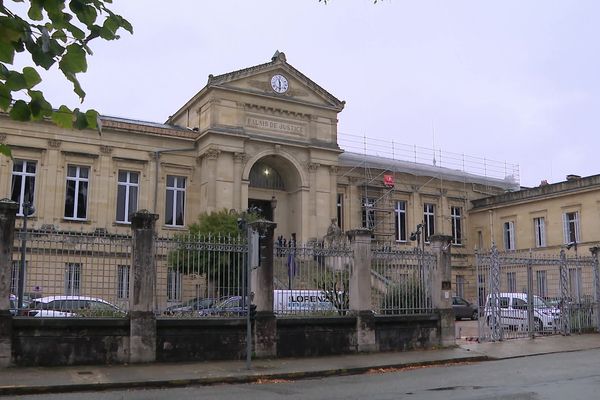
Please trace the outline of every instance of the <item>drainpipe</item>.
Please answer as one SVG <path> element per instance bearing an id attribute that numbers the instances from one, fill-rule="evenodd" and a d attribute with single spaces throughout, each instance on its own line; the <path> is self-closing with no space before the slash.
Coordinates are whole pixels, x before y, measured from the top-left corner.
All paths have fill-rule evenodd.
<path id="1" fill-rule="evenodd" d="M 166 149 L 154 151 L 155 165 L 155 171 L 154 188 L 155 186 L 152 212 L 157 213 L 156 207 L 157 207 L 158 184 L 159 176 L 159 163 L 160 155 L 164 153 L 172 153 L 179 152 L 192 151 L 196 150 L 196 146 L 189 148 Z"/>

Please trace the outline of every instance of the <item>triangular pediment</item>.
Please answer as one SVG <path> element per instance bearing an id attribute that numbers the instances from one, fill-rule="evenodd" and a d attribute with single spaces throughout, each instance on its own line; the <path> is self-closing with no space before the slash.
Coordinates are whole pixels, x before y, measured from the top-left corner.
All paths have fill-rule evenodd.
<path id="1" fill-rule="evenodd" d="M 284 100 L 296 101 L 324 107 L 342 110 L 344 106 L 344 102 L 338 99 L 288 63 L 284 53 L 277 51 L 272 58 L 271 62 L 217 76 L 211 76 L 207 86 L 225 88 L 271 96 Z M 272 87 L 271 80 L 275 75 L 280 75 L 287 80 L 288 87 L 285 92 L 279 93 Z"/>
<path id="2" fill-rule="evenodd" d="M 285 53 L 277 51 L 272 58 L 270 62 L 216 76 L 209 75 L 207 85 L 174 115 L 178 115 L 190 105 L 212 89 L 220 89 L 260 96 L 277 100 L 293 102 L 315 107 L 324 108 L 338 112 L 343 110 L 345 102 L 338 99 L 287 62 Z M 271 80 L 275 75 L 280 75 L 287 80 L 287 90 L 280 93 L 272 87 Z"/>

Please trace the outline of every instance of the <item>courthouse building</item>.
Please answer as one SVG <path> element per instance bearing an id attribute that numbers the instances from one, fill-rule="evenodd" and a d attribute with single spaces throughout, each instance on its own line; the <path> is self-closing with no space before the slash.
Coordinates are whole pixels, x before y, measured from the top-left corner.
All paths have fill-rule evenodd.
<path id="1" fill-rule="evenodd" d="M 0 116 L 0 141 L 12 147 L 13 159 L 0 158 L 0 196 L 33 203 L 36 212 L 28 219 L 29 227 L 35 230 L 90 232 L 99 231 L 125 235 L 130 233 L 130 216 L 135 210 L 146 209 L 159 215 L 157 226 L 160 235 L 183 231 L 202 213 L 225 209 L 244 210 L 252 206 L 259 206 L 265 215 L 277 223 L 276 236 L 290 237 L 294 232 L 299 243 L 322 239 L 333 219 L 344 230 L 362 227 L 371 228 L 376 242 L 393 242 L 410 249 L 417 244 L 410 237 L 419 224 L 425 244 L 433 233 L 453 236 L 455 276 L 469 267 L 468 256 L 482 239 L 475 232 L 488 235 L 479 216 L 475 225 L 470 220 L 471 201 L 520 189 L 513 177 L 492 177 L 415 160 L 409 161 L 344 150 L 340 147 L 337 123 L 345 104 L 288 63 L 284 54 L 277 52 L 269 62 L 229 73 L 209 77 L 206 86 L 171 115 L 164 124 L 102 116 L 102 132 L 61 129 L 49 121 L 23 123 L 10 120 L 6 115 Z M 410 141 L 410 133 L 404 138 L 389 138 L 401 141 Z M 36 282 L 28 282 L 29 291 Z"/>

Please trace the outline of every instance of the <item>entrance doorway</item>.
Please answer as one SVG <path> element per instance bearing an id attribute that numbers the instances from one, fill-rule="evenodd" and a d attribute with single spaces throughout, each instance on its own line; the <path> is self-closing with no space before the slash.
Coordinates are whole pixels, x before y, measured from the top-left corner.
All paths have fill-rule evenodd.
<path id="1" fill-rule="evenodd" d="M 257 210 L 259 215 L 265 219 L 273 222 L 273 210 L 271 204 L 271 200 L 249 199 L 248 202 L 248 208 Z"/>

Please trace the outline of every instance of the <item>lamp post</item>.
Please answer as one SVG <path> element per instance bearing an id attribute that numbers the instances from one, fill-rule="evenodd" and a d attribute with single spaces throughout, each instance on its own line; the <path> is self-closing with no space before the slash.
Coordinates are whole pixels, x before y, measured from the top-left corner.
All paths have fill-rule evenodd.
<path id="1" fill-rule="evenodd" d="M 24 308 L 24 284 L 25 280 L 26 258 L 27 230 L 27 223 L 28 217 L 34 213 L 35 209 L 29 201 L 23 202 L 23 227 L 22 232 L 21 253 L 21 257 L 19 270 L 18 283 L 18 309 L 20 310 Z"/>

